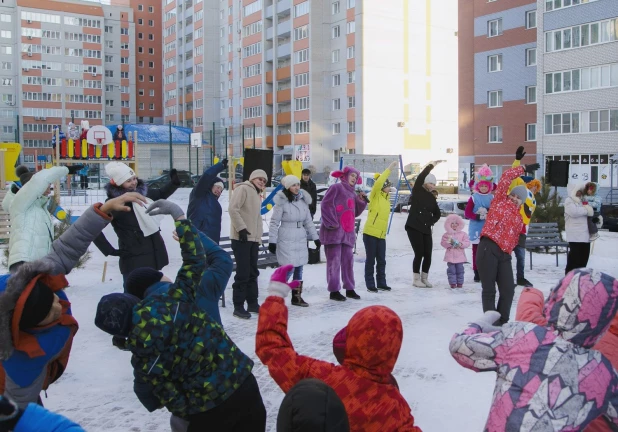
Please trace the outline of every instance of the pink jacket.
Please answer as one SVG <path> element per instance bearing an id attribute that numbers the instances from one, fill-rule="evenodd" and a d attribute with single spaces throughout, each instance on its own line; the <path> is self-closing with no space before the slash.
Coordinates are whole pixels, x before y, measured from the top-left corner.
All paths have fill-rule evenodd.
<path id="1" fill-rule="evenodd" d="M 468 234 L 463 231 L 465 223 L 461 217 L 455 214 L 450 214 L 446 219 L 444 224 L 446 231 L 441 240 L 441 244 L 446 250 L 444 260 L 445 262 L 454 263 L 463 263 L 467 262 L 466 255 L 464 249 L 470 247 L 470 240 Z M 461 244 L 457 247 L 454 246 L 453 242 L 458 242 Z M 453 223 L 457 224 L 456 229 L 451 228 Z"/>

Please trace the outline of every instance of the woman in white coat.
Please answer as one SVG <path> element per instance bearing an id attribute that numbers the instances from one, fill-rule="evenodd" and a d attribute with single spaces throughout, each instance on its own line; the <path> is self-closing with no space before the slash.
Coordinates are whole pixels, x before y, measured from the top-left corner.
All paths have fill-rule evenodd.
<path id="1" fill-rule="evenodd" d="M 584 203 L 581 198 L 585 184 L 568 184 L 568 196 L 565 200 L 564 204 L 565 218 L 565 228 L 567 240 L 569 243 L 569 249 L 565 271 L 565 274 L 574 269 L 579 268 L 583 268 L 587 266 L 590 253 L 590 237 L 587 220 L 588 217 L 593 215 L 594 211 L 590 205 Z"/>
<path id="2" fill-rule="evenodd" d="M 304 307 L 310 306 L 301 298 L 303 266 L 308 263 L 308 255 L 307 240 L 313 240 L 318 248 L 320 247 L 320 240 L 314 225 L 309 208 L 312 201 L 311 197 L 300 189 L 300 181 L 298 177 L 289 175 L 282 179 L 281 183 L 285 189 L 276 194 L 274 200 L 275 204 L 270 222 L 269 233 L 269 251 L 276 253 L 279 266 L 294 265 L 293 280 L 301 281 L 300 287 L 292 291 L 292 305 Z M 292 275 L 292 271 L 288 275 L 288 280 Z"/>

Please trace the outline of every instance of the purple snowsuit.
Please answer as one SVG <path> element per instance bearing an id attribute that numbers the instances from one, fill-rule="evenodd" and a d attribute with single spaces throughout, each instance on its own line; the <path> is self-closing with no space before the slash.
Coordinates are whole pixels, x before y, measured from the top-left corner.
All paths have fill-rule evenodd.
<path id="1" fill-rule="evenodd" d="M 450 344 L 450 352 L 459 364 L 475 371 L 494 371 L 498 374 L 491 409 L 484 430 L 489 432 L 510 431 L 581 431 L 597 417 L 604 416 L 613 426 L 618 426 L 618 376 L 609 360 L 599 352 L 591 349 L 609 327 L 618 309 L 618 281 L 609 275 L 582 268 L 569 272 L 550 293 L 545 303 L 543 313 L 548 319 L 547 327 L 521 322 L 507 323 L 498 331 L 483 334 L 478 324 L 471 324 L 460 334 L 455 334 Z"/>
<path id="2" fill-rule="evenodd" d="M 327 262 L 327 275 L 328 291 L 333 292 L 341 290 L 340 275 L 343 282 L 343 288 L 347 290 L 354 290 L 355 284 L 353 269 L 353 250 L 356 239 L 355 226 L 355 218 L 365 210 L 367 203 L 357 195 L 353 187 L 348 182 L 348 175 L 355 172 L 358 176 L 357 185 L 361 180 L 359 171 L 352 167 L 348 166 L 341 171 L 335 171 L 331 175 L 342 180 L 329 187 L 321 203 L 321 215 L 322 219 L 320 231 L 320 242 L 324 245 Z"/>

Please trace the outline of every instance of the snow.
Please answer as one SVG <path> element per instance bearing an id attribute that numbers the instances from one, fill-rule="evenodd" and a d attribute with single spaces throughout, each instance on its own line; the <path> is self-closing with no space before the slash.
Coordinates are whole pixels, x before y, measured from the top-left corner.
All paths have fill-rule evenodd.
<path id="1" fill-rule="evenodd" d="M 311 306 L 307 308 L 291 307 L 289 311 L 289 333 L 297 352 L 336 363 L 332 350 L 332 338 L 338 330 L 345 326 L 352 315 L 363 307 L 379 304 L 388 306 L 398 313 L 404 325 L 404 340 L 394 374 L 419 426 L 426 432 L 458 430 L 463 432 L 482 430 L 488 413 L 495 380 L 495 373 L 475 373 L 459 366 L 449 354 L 448 346 L 453 333 L 463 328 L 467 322 L 482 315 L 480 284 L 474 284 L 470 265 L 466 264 L 466 282 L 463 289 L 448 289 L 444 251 L 438 243 L 444 231 L 443 220 L 436 224 L 434 232 L 434 251 L 430 279 L 435 284 L 433 289 L 413 289 L 411 264 L 413 256 L 404 228 L 407 213 L 394 214 L 391 232 L 387 239 L 387 279 L 393 292 L 369 293 L 364 286 L 364 251 L 362 239 L 358 238 L 358 253 L 355 257 L 355 273 L 360 301 L 349 300 L 342 303 L 329 301 L 325 283 L 325 264 L 306 266 L 304 271 L 305 289 L 303 297 Z M 130 354 L 112 347 L 111 337 L 96 328 L 93 321 L 98 299 L 107 293 L 122 291 L 122 279 L 115 259 L 108 259 L 106 282 L 101 282 L 104 256 L 92 245 L 92 258 L 84 269 L 74 271 L 68 277 L 71 286 L 66 290 L 81 328 L 75 338 L 68 367 L 62 378 L 51 386 L 43 400 L 46 407 L 59 412 L 79 423 L 88 431 L 169 431 L 169 413 L 164 409 L 149 414 L 133 394 Z M 232 317 L 230 280 L 227 291 L 227 308 L 221 308 L 223 324 L 230 337 L 255 363 L 253 371 L 258 381 L 268 414 L 267 431 L 275 431 L 276 418 L 283 394 L 255 354 L 256 316 L 246 322 Z M 533 258 L 534 269 L 530 270 L 527 256 L 526 277 L 546 294 L 563 275 L 566 255 L 560 254 L 560 266 L 556 268 L 554 255 L 535 254 Z M 595 269 L 615 274 L 618 257 L 615 247 L 618 234 L 603 232 L 596 242 L 588 265 Z M 174 277 L 181 263 L 178 244 L 172 240 L 173 221 L 167 217 L 161 227 L 170 257 L 170 265 L 163 270 L 167 276 Z M 266 297 L 269 278 L 273 270 L 262 270 L 259 278 L 260 302 Z M 170 199 L 186 209 L 190 190 L 181 188 Z M 229 220 L 226 212 L 228 200 L 225 193 L 220 200 L 224 209 L 223 234 L 229 232 Z M 104 232 L 114 245 L 117 238 L 109 226 Z M 517 287 L 511 316 L 513 319 L 521 287 Z M 84 206 L 65 206 L 80 211 Z M 471 260 L 471 249 L 466 254 Z"/>

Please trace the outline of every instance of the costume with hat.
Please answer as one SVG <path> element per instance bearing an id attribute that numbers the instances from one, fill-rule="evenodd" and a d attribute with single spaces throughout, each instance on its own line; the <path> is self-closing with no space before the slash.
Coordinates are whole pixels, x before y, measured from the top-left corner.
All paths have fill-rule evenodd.
<path id="1" fill-rule="evenodd" d="M 418 176 L 414 184 L 410 201 L 410 209 L 405 227 L 409 240 L 414 251 L 413 271 L 414 275 L 414 286 L 419 287 L 432 287 L 428 280 L 428 274 L 431 264 L 433 244 L 432 235 L 432 227 L 441 218 L 441 213 L 436 200 L 436 197 L 423 186 L 427 183 L 431 183 L 435 185 L 436 180 L 434 175 L 431 172 L 435 165 L 433 163 L 429 163 Z"/>
<path id="2" fill-rule="evenodd" d="M 308 255 L 307 240 L 319 241 L 319 237 L 312 219 L 309 206 L 312 202 L 311 197 L 301 189 L 294 195 L 288 188 L 301 183 L 297 176 L 287 175 L 281 182 L 285 189 L 276 193 L 274 200 L 274 205 L 269 227 L 269 249 L 276 251 L 277 261 L 280 266 L 287 265 L 293 265 L 293 280 L 302 281 L 303 266 L 308 263 Z M 302 299 L 302 285 L 293 293 L 292 304 L 300 306 L 308 306 Z"/>
<path id="3" fill-rule="evenodd" d="M 308 193 L 311 197 L 312 202 L 309 207 L 311 214 L 312 220 L 317 210 L 317 204 L 318 200 L 317 193 L 317 187 L 315 183 L 310 177 L 307 182 L 301 177 L 300 185 L 302 189 Z M 307 175 L 311 176 L 311 170 L 307 169 L 303 169 L 302 176 Z"/>
<path id="4" fill-rule="evenodd" d="M 223 171 L 227 169 L 227 159 L 226 159 L 206 169 L 195 186 L 191 190 L 187 212 L 187 216 L 198 229 L 218 244 L 220 240 L 221 232 L 222 209 L 217 197 L 212 193 L 212 189 L 215 185 L 219 185 L 223 189 L 224 187 L 223 180 L 217 176 Z"/>
<path id="5" fill-rule="evenodd" d="M 20 178 L 21 186 L 6 206 L 11 220 L 11 231 L 9 243 L 9 250 L 8 267 L 21 262 L 32 262 L 44 257 L 50 252 L 51 245 L 54 239 L 54 225 L 47 207 L 49 203 L 50 197 L 44 195 L 49 186 L 68 174 L 70 169 L 63 167 L 54 167 L 42 170 L 36 173 L 25 170 L 20 166 L 16 171 L 21 173 Z"/>
<path id="6" fill-rule="evenodd" d="M 37 261 L 23 264 L 13 274 L 0 276 L 0 358 L 1 362 L 0 375 L 0 392 L 9 396 L 23 407 L 30 402 L 37 403 L 39 393 L 60 377 L 66 368 L 73 338 L 78 326 L 71 312 L 71 305 L 63 289 L 69 285 L 64 276 L 68 274 L 88 248 L 89 244 L 105 227 L 111 220 L 110 216 L 99 211 L 100 204 L 96 204 L 83 213 L 69 229 L 51 245 L 50 253 Z M 54 299 L 53 293 L 59 297 L 62 308 L 62 314 L 58 320 L 42 327 L 37 326 L 47 315 Z"/>
<path id="7" fill-rule="evenodd" d="M 552 290 L 542 306 L 542 315 L 534 323 L 518 321 L 504 325 L 501 329 L 491 328 L 493 316 L 471 323 L 461 332 L 454 335 L 450 345 L 450 351 L 455 360 L 464 367 L 476 372 L 495 372 L 497 377 L 489 415 L 484 431 L 564 431 L 616 430 L 618 423 L 618 375 L 609 359 L 593 348 L 609 328 L 618 311 L 618 281 L 610 275 L 583 268 L 569 272 Z M 591 424 L 597 418 L 601 424 L 601 429 L 590 429 Z M 540 304 L 536 312 L 541 314 Z"/>
<path id="8" fill-rule="evenodd" d="M 265 171 L 259 169 L 253 171 L 250 175 L 249 180 L 236 185 L 229 201 L 228 211 L 230 219 L 230 237 L 236 264 L 236 270 L 233 288 L 233 300 L 235 312 L 235 316 L 246 319 L 251 317 L 244 308 L 245 301 L 249 310 L 257 313 L 259 309 L 258 298 L 258 284 L 257 279 L 259 275 L 257 264 L 259 248 L 262 242 L 263 226 L 261 211 L 261 191 L 251 181 L 257 178 L 269 179 Z"/>
<path id="9" fill-rule="evenodd" d="M 501 315 L 500 322 L 503 324 L 509 321 L 510 312 L 515 286 L 511 264 L 511 253 L 518 243 L 523 224 L 520 209 L 521 205 L 514 204 L 509 197 L 508 192 L 511 182 L 524 173 L 524 167 L 515 167 L 504 172 L 499 182 L 481 234 L 476 260 L 482 286 L 482 302 L 484 311 L 497 310 Z M 500 295 L 496 306 L 496 282 Z"/>
<path id="10" fill-rule="evenodd" d="M 322 245 L 324 245 L 327 262 L 327 275 L 328 291 L 340 300 L 338 293 L 341 289 L 340 274 L 343 281 L 343 289 L 354 292 L 355 286 L 353 267 L 353 251 L 356 240 L 355 225 L 355 220 L 365 209 L 367 204 L 355 191 L 355 187 L 349 184 L 348 178 L 353 173 L 357 175 L 356 186 L 362 183 L 360 172 L 352 166 L 345 166 L 343 170 L 331 172 L 331 176 L 341 180 L 328 188 L 321 203 L 321 214 L 322 220 L 319 234 Z"/>
<path id="11" fill-rule="evenodd" d="M 391 208 L 390 199 L 390 194 L 382 190 L 392 185 L 388 178 L 391 174 L 391 170 L 387 169 L 379 174 L 370 192 L 368 208 L 369 211 L 367 219 L 363 229 L 363 241 L 365 248 L 366 255 L 365 268 L 365 284 L 370 291 L 377 290 L 374 275 L 374 269 L 377 260 L 376 277 L 377 275 L 377 287 L 381 289 L 389 289 L 386 280 L 386 236 Z"/>
<path id="12" fill-rule="evenodd" d="M 260 311 L 256 339 L 256 354 L 269 371 L 270 375 L 284 392 L 288 394 L 299 381 L 309 378 L 319 379 L 332 388 L 342 400 L 349 418 L 350 432 L 421 432 L 415 425 L 410 407 L 393 382 L 391 375 L 400 352 L 403 336 L 402 321 L 394 311 L 384 306 L 372 306 L 361 309 L 351 317 L 346 328 L 345 353 L 342 366 L 297 353 L 288 334 L 288 311 L 284 300 L 292 288 L 285 281 L 287 268 L 279 268 L 270 279 L 269 295 L 264 302 Z"/>
<path id="13" fill-rule="evenodd" d="M 144 207 L 126 203 L 133 210 L 126 212 L 113 212 L 112 226 L 118 238 L 118 249 L 114 248 L 102 232 L 97 238 L 94 243 L 105 256 L 119 256 L 119 267 L 124 279 L 136 268 L 147 267 L 159 270 L 166 266 L 169 262 L 166 247 L 160 233 L 159 224 L 160 218 L 146 215 Z M 126 164 L 114 161 L 107 164 L 105 168 L 106 172 L 110 178 L 110 182 L 104 187 L 107 193 L 108 200 L 133 191 L 140 193 L 153 201 L 167 198 L 175 192 L 178 187 L 172 180 L 159 189 L 149 188 L 142 180 L 138 178 L 136 190 L 123 189 L 122 184 L 137 174 Z"/>
<path id="14" fill-rule="evenodd" d="M 79 139 L 80 135 L 79 129 L 78 128 L 73 122 L 69 122 L 68 125 L 68 138 L 73 140 L 75 141 Z"/>
<path id="15" fill-rule="evenodd" d="M 95 325 L 109 334 L 127 338 L 127 347 L 132 353 L 131 364 L 134 370 L 134 393 L 149 412 L 165 407 L 175 416 L 189 421 L 189 430 L 265 430 L 266 414 L 256 381 L 252 374 L 253 361 L 238 348 L 218 323 L 200 307 L 198 297 L 208 259 L 197 230 L 188 219 L 174 221 L 182 256 L 182 264 L 174 282 L 166 284 L 165 290 L 157 287 L 142 300 L 127 293 L 114 293 L 103 297 L 97 307 Z M 225 269 L 221 269 L 210 259 L 211 272 L 229 271 L 229 260 Z M 143 274 L 152 281 L 159 276 Z M 210 246 L 218 247 L 211 242 Z"/>

